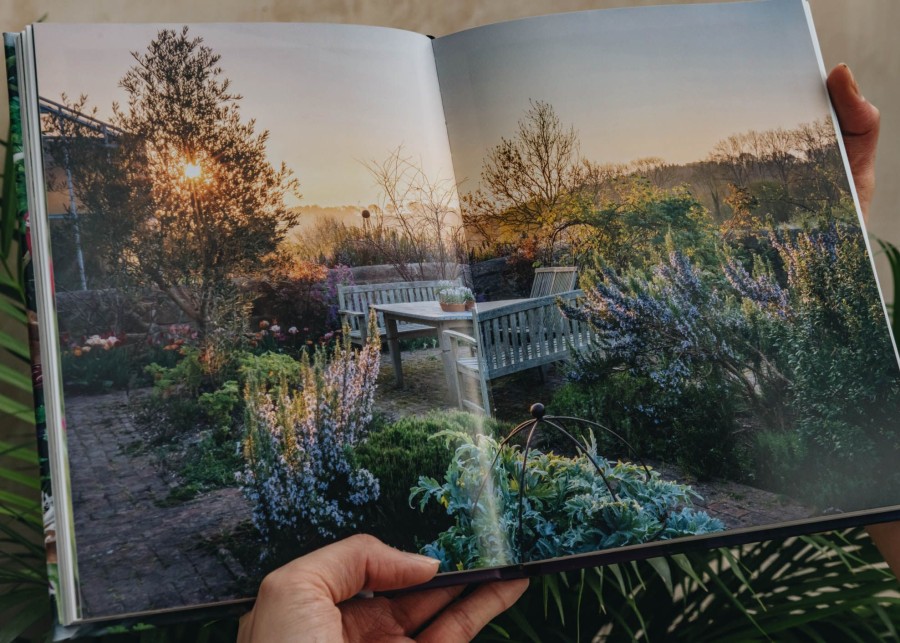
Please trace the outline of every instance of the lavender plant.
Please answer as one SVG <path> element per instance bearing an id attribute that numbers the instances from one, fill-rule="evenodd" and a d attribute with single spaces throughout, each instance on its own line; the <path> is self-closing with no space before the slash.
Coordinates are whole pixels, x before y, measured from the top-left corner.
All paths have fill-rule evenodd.
<path id="1" fill-rule="evenodd" d="M 872 502 L 879 488 L 885 489 L 885 501 L 889 501 L 890 489 L 900 483 L 894 464 L 900 455 L 900 441 L 894 428 L 900 407 L 900 378 L 887 331 L 887 324 L 859 227 L 834 224 L 825 229 L 790 233 L 770 233 L 770 241 L 785 269 L 785 285 L 776 282 L 769 271 L 751 275 L 733 262 L 725 265 L 726 275 L 743 298 L 765 316 L 775 355 L 790 379 L 790 410 L 796 432 L 790 466 L 807 472 L 801 481 L 811 499 L 833 506 L 860 507 Z M 790 471 L 773 472 L 784 480 Z M 860 462 L 866 462 L 865 472 L 859 469 Z"/>
<path id="2" fill-rule="evenodd" d="M 574 385 L 603 406 L 593 418 L 625 430 L 628 438 L 652 447 L 648 455 L 673 456 L 688 470 L 701 477 L 729 476 L 741 477 L 736 417 L 739 403 L 767 421 L 778 422 L 778 405 L 771 405 L 772 392 L 785 387 L 785 376 L 760 347 L 757 334 L 738 297 L 719 274 L 699 269 L 682 253 L 674 249 L 670 239 L 668 257 L 653 268 L 649 276 L 637 271 L 621 275 L 607 268 L 598 275 L 583 304 L 563 308 L 568 316 L 589 322 L 596 334 L 594 350 L 576 356 L 571 374 Z M 629 396 L 605 394 L 611 388 L 633 391 Z M 634 431 L 620 424 L 623 416 Z"/>
<path id="3" fill-rule="evenodd" d="M 784 379 L 777 367 L 749 343 L 750 330 L 739 300 L 693 266 L 684 254 L 672 248 L 666 260 L 654 267 L 650 279 L 634 274 L 620 276 L 610 269 L 604 269 L 593 289 L 588 290 L 585 305 L 564 308 L 568 316 L 590 322 L 598 334 L 597 350 L 582 357 L 572 374 L 574 380 L 598 378 L 613 370 L 627 369 L 634 374 L 648 376 L 664 391 L 677 395 L 698 379 L 698 373 L 714 373 L 717 381 L 729 383 L 741 389 L 751 401 L 759 401 L 760 383 L 774 378 Z"/>
<path id="4" fill-rule="evenodd" d="M 630 463 L 609 461 L 598 456 L 592 435 L 586 445 L 592 458 L 601 468 L 609 487 L 586 456 L 567 457 L 531 450 L 524 465 L 519 447 L 503 447 L 492 470 L 489 466 L 498 450 L 497 441 L 481 434 L 474 439 L 464 433 L 444 432 L 434 437 L 451 439 L 460 443 L 442 482 L 423 476 L 411 491 L 410 502 L 417 501 L 421 511 L 432 501 L 444 507 L 456 523 L 423 548 L 422 553 L 439 559 L 443 571 L 525 562 L 665 539 L 715 532 L 726 528 L 722 522 L 692 508 L 692 500 L 700 497 L 688 486 L 661 479 L 659 473 Z M 518 501 L 520 493 L 524 494 L 522 541 L 518 541 Z M 522 466 L 526 467 L 524 493 L 518 483 Z M 617 499 L 609 493 L 614 488 Z"/>
<path id="5" fill-rule="evenodd" d="M 347 452 L 364 438 L 371 422 L 380 348 L 377 331 L 371 327 L 369 335 L 371 341 L 358 352 L 350 346 L 348 331 L 329 357 L 319 348 L 311 359 L 303 355 L 300 364 L 300 386 L 292 389 L 285 381 L 276 387 L 266 387 L 266 374 L 256 377 L 248 376 L 245 394 L 247 409 L 243 447 L 244 469 L 236 475 L 242 490 L 253 505 L 253 523 L 268 544 L 276 548 L 285 543 L 303 547 L 318 539 L 333 539 L 358 526 L 364 507 L 379 497 L 379 483 L 368 470 L 352 466 Z"/>

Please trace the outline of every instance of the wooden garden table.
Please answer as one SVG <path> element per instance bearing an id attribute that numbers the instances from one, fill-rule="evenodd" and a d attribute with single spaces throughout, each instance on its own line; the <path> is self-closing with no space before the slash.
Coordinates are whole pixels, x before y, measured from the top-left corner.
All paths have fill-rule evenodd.
<path id="1" fill-rule="evenodd" d="M 395 375 L 395 382 L 398 387 L 403 387 L 403 379 L 398 332 L 398 322 L 404 322 L 424 324 L 436 327 L 447 386 L 448 399 L 457 400 L 457 384 L 450 350 L 450 342 L 444 335 L 444 330 L 456 330 L 472 335 L 472 311 L 456 312 L 447 312 L 442 310 L 438 301 L 419 302 L 384 304 L 375 304 L 370 307 L 382 313 L 385 325 L 386 335 Z M 478 310 L 486 310 L 513 303 L 526 301 L 522 299 L 481 302 L 476 304 Z"/>

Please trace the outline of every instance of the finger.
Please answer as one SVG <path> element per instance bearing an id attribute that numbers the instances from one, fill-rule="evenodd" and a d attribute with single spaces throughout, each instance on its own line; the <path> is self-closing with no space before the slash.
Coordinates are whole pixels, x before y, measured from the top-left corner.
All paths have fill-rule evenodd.
<path id="1" fill-rule="evenodd" d="M 350 631 L 367 632 L 371 635 L 376 632 L 382 635 L 411 636 L 459 595 L 466 586 L 456 586 L 422 591 L 391 599 L 380 597 L 347 601 L 340 606 L 342 617 L 346 630 Z"/>
<path id="2" fill-rule="evenodd" d="M 483 585 L 468 596 L 450 606 L 429 626 L 423 631 L 417 639 L 421 643 L 450 643 L 470 641 L 490 620 L 511 606 L 526 590 L 529 583 L 528 578 L 510 581 L 496 582 Z"/>
<path id="3" fill-rule="evenodd" d="M 877 144 L 880 126 L 880 115 L 878 110 L 861 95 L 857 84 L 850 70 L 844 63 L 834 68 L 828 76 L 827 87 L 839 121 L 849 162 L 864 214 L 866 214 L 874 192 L 875 182 L 875 172 L 874 168 Z"/>
<path id="4" fill-rule="evenodd" d="M 900 578 L 900 522 L 894 522 L 867 526 L 866 528 L 874 542 L 894 573 Z"/>
<path id="5" fill-rule="evenodd" d="M 239 629 L 236 643 L 250 643 L 252 640 L 253 616 L 253 612 L 252 611 L 243 615 L 239 620 Z"/>
<path id="6" fill-rule="evenodd" d="M 879 111 L 863 97 L 856 81 L 851 71 L 847 65 L 842 63 L 834 68 L 828 76 L 827 85 L 832 102 L 838 115 L 842 130 L 845 135 L 856 136 L 869 136 L 877 132 L 879 125 Z"/>
<path id="7" fill-rule="evenodd" d="M 314 594 L 327 596 L 336 604 L 353 597 L 363 590 L 379 591 L 399 589 L 423 583 L 431 579 L 437 571 L 439 562 L 432 558 L 399 551 L 368 535 L 356 535 L 322 548 L 295 560 L 269 575 L 275 577 L 269 584 L 276 583 L 288 592 L 293 587 L 307 595 Z"/>
<path id="8" fill-rule="evenodd" d="M 397 621 L 407 633 L 413 633 L 417 631 L 436 614 L 442 610 L 459 596 L 465 588 L 465 584 L 455 586 L 439 588 L 402 596 L 393 599 L 391 609 Z"/>

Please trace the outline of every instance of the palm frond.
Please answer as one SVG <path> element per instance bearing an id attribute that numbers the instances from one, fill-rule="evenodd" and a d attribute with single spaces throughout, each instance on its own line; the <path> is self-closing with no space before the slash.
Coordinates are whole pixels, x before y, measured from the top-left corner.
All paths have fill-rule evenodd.
<path id="1" fill-rule="evenodd" d="M 878 242 L 887 257 L 890 266 L 893 284 L 893 295 L 889 309 L 891 313 L 893 330 L 895 338 L 900 337 L 900 321 L 897 314 L 897 306 L 900 305 L 900 250 L 894 245 L 887 241 L 879 240 Z"/>
<path id="2" fill-rule="evenodd" d="M 495 620 L 493 629 L 483 631 L 478 641 L 518 640 L 567 641 L 690 641 L 694 642 L 799 641 L 833 640 L 836 632 L 845 640 L 897 640 L 896 623 L 900 599 L 896 594 L 896 580 L 862 529 L 848 532 L 764 542 L 733 549 L 723 549 L 585 571 L 579 575 L 563 575 L 534 580 L 533 586 L 513 609 Z M 545 611 L 543 621 L 533 618 L 548 593 L 557 609 Z"/>

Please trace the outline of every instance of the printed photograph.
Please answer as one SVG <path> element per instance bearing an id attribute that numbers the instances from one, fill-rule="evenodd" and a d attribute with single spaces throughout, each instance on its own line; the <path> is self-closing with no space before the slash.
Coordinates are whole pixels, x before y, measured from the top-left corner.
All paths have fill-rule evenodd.
<path id="1" fill-rule="evenodd" d="M 900 432 L 889 422 L 900 410 L 900 370 L 801 4 L 760 2 L 569 14 L 500 24 L 437 39 L 394 30 L 324 25 L 83 26 L 76 33 L 51 23 L 35 26 L 43 146 L 82 616 L 92 618 L 252 597 L 266 572 L 350 533 L 370 533 L 396 547 L 438 558 L 444 573 L 508 565 L 897 505 L 900 500 Z"/>
<path id="2" fill-rule="evenodd" d="M 477 457 L 460 452 L 447 477 L 428 486 L 432 498 L 458 508 L 455 528 L 431 546 L 448 568 L 535 560 L 683 536 L 713 533 L 898 505 L 900 433 L 891 419 L 900 404 L 898 362 L 831 116 L 828 99 L 801 3 L 773 2 L 661 7 L 554 15 L 471 30 L 435 40 L 435 53 L 477 298 L 530 297 L 498 311 L 477 311 L 478 373 L 459 358 L 459 372 L 480 381 L 472 399 L 503 422 L 519 423 L 530 403 L 542 403 L 543 423 L 521 427 L 522 444 L 502 445 L 493 482 L 505 535 L 480 533 L 496 520 L 467 494 L 473 483 L 480 492 Z M 485 266 L 501 265 L 507 278 L 499 283 Z"/>
<path id="3" fill-rule="evenodd" d="M 451 524 L 442 509 L 413 510 L 408 497 L 421 476 L 441 477 L 452 459 L 451 439 L 428 439 L 447 430 L 475 432 L 481 420 L 455 410 L 442 357 L 443 330 L 471 331 L 461 220 L 430 41 L 426 37 L 394 30 L 320 25 L 86 26 L 74 33 L 61 24 L 36 28 L 42 122 L 79 581 L 84 617 L 98 617 L 254 596 L 264 573 L 301 554 L 354 532 L 370 532 L 403 549 L 416 551 Z"/>

